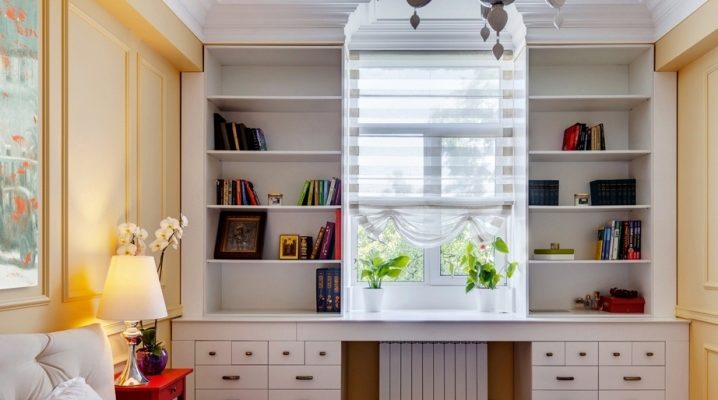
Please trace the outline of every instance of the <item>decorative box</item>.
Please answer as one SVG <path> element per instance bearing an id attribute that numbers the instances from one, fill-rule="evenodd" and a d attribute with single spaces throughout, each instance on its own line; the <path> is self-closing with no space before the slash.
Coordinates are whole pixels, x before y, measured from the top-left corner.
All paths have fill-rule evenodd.
<path id="1" fill-rule="evenodd" d="M 601 300 L 602 310 L 611 313 L 644 313 L 645 300 L 643 297 L 631 298 L 621 298 L 605 296 L 601 296 Z"/>

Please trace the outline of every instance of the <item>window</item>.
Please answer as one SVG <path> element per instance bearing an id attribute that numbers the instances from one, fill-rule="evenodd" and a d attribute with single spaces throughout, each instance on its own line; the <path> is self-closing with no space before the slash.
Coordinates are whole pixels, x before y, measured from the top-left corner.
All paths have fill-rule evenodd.
<path id="1" fill-rule="evenodd" d="M 407 254 L 413 259 L 400 278 L 399 282 L 422 283 L 437 285 L 463 284 L 462 272 L 454 268 L 467 242 L 478 234 L 488 236 L 506 231 L 505 219 L 509 215 L 513 201 L 513 142 L 511 120 L 510 62 L 497 63 L 489 53 L 473 51 L 362 51 L 351 53 L 350 70 L 351 77 L 348 197 L 354 221 L 355 257 L 366 258 L 374 254 L 386 257 Z"/>

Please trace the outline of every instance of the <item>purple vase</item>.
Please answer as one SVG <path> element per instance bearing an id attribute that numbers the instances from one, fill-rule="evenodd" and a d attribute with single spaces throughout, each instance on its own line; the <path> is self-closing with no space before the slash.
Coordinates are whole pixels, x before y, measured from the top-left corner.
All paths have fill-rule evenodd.
<path id="1" fill-rule="evenodd" d="M 168 355 L 166 349 L 163 348 L 160 356 L 155 355 L 143 349 L 137 350 L 136 354 L 138 367 L 144 375 L 156 375 L 161 373 L 166 367 L 168 360 Z"/>

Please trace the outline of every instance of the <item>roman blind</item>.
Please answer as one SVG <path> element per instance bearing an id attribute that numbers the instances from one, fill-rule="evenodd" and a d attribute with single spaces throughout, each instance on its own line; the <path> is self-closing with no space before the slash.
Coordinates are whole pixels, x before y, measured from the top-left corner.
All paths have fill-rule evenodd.
<path id="1" fill-rule="evenodd" d="M 448 242 L 459 234 L 469 225 L 481 236 L 493 235 L 501 228 L 513 202 L 513 89 L 511 60 L 496 61 L 490 53 L 479 51 L 355 51 L 350 53 L 349 70 L 349 121 L 347 198 L 354 214 L 371 235 L 378 236 L 390 221 L 394 222 L 400 234 L 412 244 L 426 248 Z"/>

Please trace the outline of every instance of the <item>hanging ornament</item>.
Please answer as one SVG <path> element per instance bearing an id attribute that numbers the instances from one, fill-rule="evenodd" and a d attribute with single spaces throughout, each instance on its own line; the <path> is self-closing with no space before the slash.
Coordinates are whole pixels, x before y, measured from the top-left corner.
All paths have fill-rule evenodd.
<path id="1" fill-rule="evenodd" d="M 497 60 L 500 60 L 504 52 L 504 47 L 500 42 L 498 37 L 496 43 L 493 47 L 492 50 L 493 54 Z"/>
<path id="2" fill-rule="evenodd" d="M 416 11 L 416 9 L 410 19 L 410 23 L 414 30 L 416 30 L 417 29 L 419 25 L 421 20 Z"/>
<path id="3" fill-rule="evenodd" d="M 431 2 L 431 0 L 407 0 L 407 2 L 411 7 L 416 8 L 420 8 L 425 6 Z"/>
<path id="4" fill-rule="evenodd" d="M 494 5 L 488 15 L 487 19 L 490 26 L 497 32 L 502 31 L 505 27 L 508 21 L 508 14 L 504 8 L 503 4 L 499 3 Z"/>
<path id="5" fill-rule="evenodd" d="M 549 6 L 553 8 L 560 9 L 565 4 L 566 0 L 546 0 L 546 2 Z"/>
<path id="6" fill-rule="evenodd" d="M 559 8 L 554 19 L 553 25 L 558 31 L 562 27 L 564 20 Z"/>
<path id="7" fill-rule="evenodd" d="M 485 24 L 483 28 L 480 30 L 480 34 L 484 42 L 486 42 L 490 35 L 490 30 L 486 24 Z"/>

